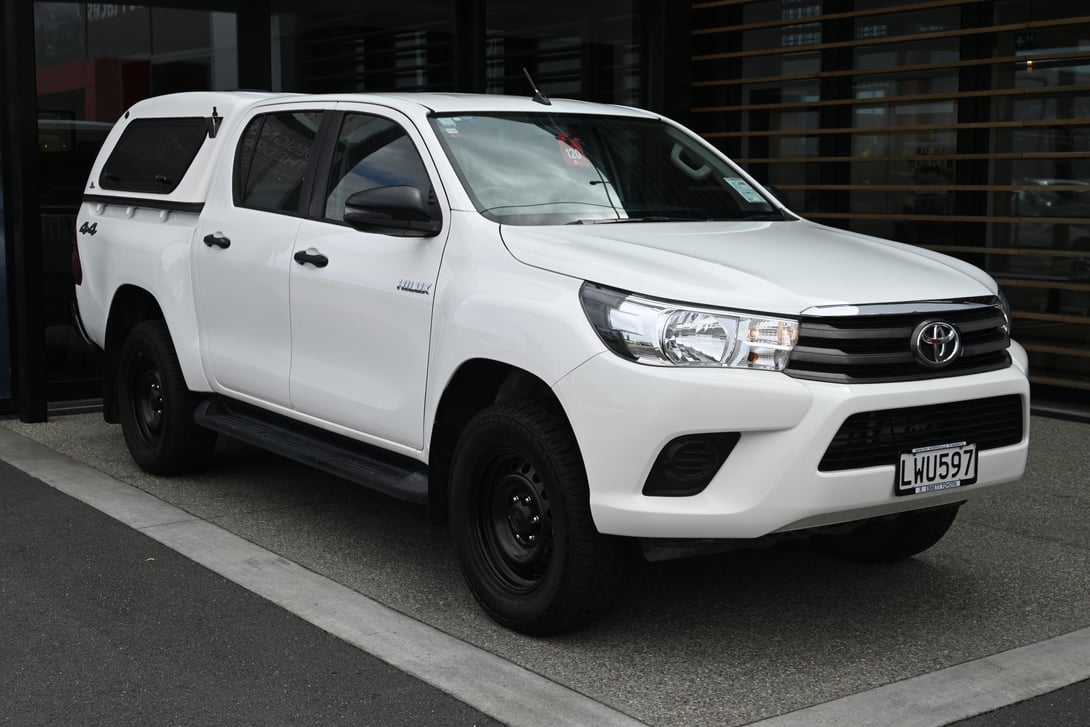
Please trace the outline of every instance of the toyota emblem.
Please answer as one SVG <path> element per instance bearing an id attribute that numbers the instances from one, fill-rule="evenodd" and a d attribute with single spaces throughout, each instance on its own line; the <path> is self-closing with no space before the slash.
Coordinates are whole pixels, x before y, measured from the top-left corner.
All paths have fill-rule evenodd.
<path id="1" fill-rule="evenodd" d="M 917 326 L 913 334 L 911 345 L 914 356 L 919 363 L 928 368 L 940 368 L 952 364 L 961 354 L 961 341 L 957 330 L 953 325 L 943 321 L 927 321 Z"/>

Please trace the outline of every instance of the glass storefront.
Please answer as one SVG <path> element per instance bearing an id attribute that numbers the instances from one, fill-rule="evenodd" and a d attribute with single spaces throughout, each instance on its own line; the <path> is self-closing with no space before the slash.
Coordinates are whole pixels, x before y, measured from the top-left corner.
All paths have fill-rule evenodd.
<path id="1" fill-rule="evenodd" d="M 99 396 L 102 366 L 98 351 L 81 340 L 71 320 L 70 305 L 74 298 L 71 265 L 74 221 L 87 175 L 102 142 L 115 120 L 134 102 L 153 95 L 188 90 L 222 89 L 238 87 L 236 14 L 117 4 L 40 2 L 34 4 L 34 42 L 35 46 L 41 216 L 41 240 L 48 398 L 53 402 Z"/>
<path id="2" fill-rule="evenodd" d="M 35 161 L 39 183 L 40 237 L 23 234 L 20 251 L 35 261 L 23 273 L 31 292 L 26 305 L 41 311 L 44 329 L 44 367 L 37 364 L 40 345 L 33 338 L 10 356 L 31 371 L 44 371 L 44 392 L 50 403 L 96 397 L 101 393 L 101 353 L 81 340 L 71 318 L 73 225 L 88 171 L 108 130 L 125 109 L 147 96 L 187 90 L 214 90 L 240 87 L 239 78 L 270 80 L 272 89 L 298 92 L 365 91 L 480 91 L 530 94 L 522 69 L 528 68 L 544 93 L 635 105 L 641 102 L 641 27 L 637 0 L 609 0 L 591 5 L 564 0 L 547 8 L 502 0 L 408 0 L 394 4 L 315 0 L 304 4 L 275 0 L 258 9 L 242 3 L 184 2 L 128 4 L 25 1 L 25 18 L 32 12 L 33 24 L 23 37 L 33 45 L 38 143 Z M 0 308 L 0 399 L 11 398 L 11 376 L 7 374 L 10 315 Z M 0 287 L 0 307 L 7 304 L 6 290 Z M 6 271 L 0 270 L 0 286 L 6 282 Z M 22 394 L 40 402 L 39 393 Z"/>
<path id="3" fill-rule="evenodd" d="M 1039 396 L 1090 403 L 1090 38 L 1081 1 L 1010 0 L 980 3 L 915 3 L 884 0 L 759 0 L 745 3 L 700 3 L 693 9 L 692 126 L 762 178 L 782 190 L 797 211 L 817 221 L 932 248 L 983 266 L 1001 283 L 1014 308 L 1014 334 L 1030 351 L 1032 381 Z"/>
<path id="4" fill-rule="evenodd" d="M 634 0 L 604 0 L 594 3 L 560 0 L 544 4 L 517 2 L 509 0 L 490 0 L 486 5 L 486 88 L 487 92 L 520 95 L 530 92 L 523 70 L 528 69 L 539 89 L 546 95 L 632 105 L 639 103 L 639 37 Z"/>
<path id="5" fill-rule="evenodd" d="M 609 0 L 592 4 L 567 0 L 544 5 L 495 0 L 483 2 L 483 49 L 466 48 L 457 31 L 456 4 L 439 0 L 413 0 L 396 4 L 346 3 L 341 0 L 321 0 L 305 4 L 273 1 L 273 89 L 313 93 L 344 91 L 426 91 L 481 90 L 491 93 L 527 94 L 530 90 L 522 68 L 529 70 L 540 89 L 548 95 L 630 104 L 640 102 L 639 34 L 637 30 L 636 0 Z M 459 89 L 453 72 L 460 53 L 480 60 L 484 65 L 484 88 Z"/>
<path id="6" fill-rule="evenodd" d="M 314 0 L 304 4 L 274 0 L 272 4 L 273 89 L 309 93 L 393 90 L 403 91 L 452 90 L 455 46 L 455 3 L 438 0 L 412 0 L 396 3 L 349 3 L 333 0 Z"/>
<path id="7" fill-rule="evenodd" d="M 0 401 L 10 400 L 12 396 L 12 374 L 10 344 L 11 336 L 9 321 L 7 280 L 8 280 L 7 262 L 8 252 L 6 241 L 5 188 L 3 174 L 3 137 L 0 131 Z"/>
<path id="8" fill-rule="evenodd" d="M 49 399 L 95 397 L 99 390 L 100 362 L 70 326 L 72 224 L 87 171 L 107 130 L 124 109 L 140 98 L 176 90 L 237 88 L 240 76 L 271 79 L 271 89 L 302 92 L 413 90 L 529 94 L 524 67 L 545 94 L 638 105 L 648 99 L 647 73 L 684 89 L 674 106 L 690 112 L 689 125 L 785 194 L 794 208 L 817 221 L 937 249 L 983 266 L 999 279 L 1015 308 L 1015 334 L 1029 348 L 1036 392 L 1090 403 L 1090 38 L 1080 0 L 918 3 L 907 0 L 724 0 L 669 6 L 671 15 L 682 13 L 686 65 L 656 70 L 655 39 L 675 44 L 662 28 L 645 27 L 648 5 L 637 0 L 557 1 L 546 6 L 503 0 L 406 0 L 400 3 L 273 0 L 258 10 L 240 3 L 154 2 L 143 4 L 23 2 L 33 8 L 39 147 L 42 276 Z M 10 397 L 9 350 L 10 316 L 0 309 L 0 399 Z M 240 37 L 251 52 L 239 57 Z"/>

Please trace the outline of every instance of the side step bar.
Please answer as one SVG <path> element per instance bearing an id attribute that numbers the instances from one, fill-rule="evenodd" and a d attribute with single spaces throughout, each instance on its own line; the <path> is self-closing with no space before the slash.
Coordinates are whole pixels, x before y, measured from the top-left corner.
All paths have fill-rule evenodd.
<path id="1" fill-rule="evenodd" d="M 234 401 L 213 397 L 200 403 L 195 410 L 194 419 L 199 425 L 325 471 L 353 482 L 405 501 L 421 504 L 428 503 L 428 486 L 427 467 L 423 463 Z"/>

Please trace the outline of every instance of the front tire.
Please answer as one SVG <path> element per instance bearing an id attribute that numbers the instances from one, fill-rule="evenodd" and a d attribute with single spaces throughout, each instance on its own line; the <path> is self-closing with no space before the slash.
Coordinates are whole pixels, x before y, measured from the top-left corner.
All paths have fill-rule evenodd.
<path id="1" fill-rule="evenodd" d="M 623 578 L 624 541 L 597 533 L 590 514 L 586 476 L 578 446 L 566 420 L 540 402 L 520 401 L 491 406 L 475 416 L 466 426 L 454 453 L 450 499 L 450 524 L 463 574 L 479 605 L 498 623 L 525 634 L 541 635 L 573 630 L 600 618 L 612 606 Z"/>
<path id="2" fill-rule="evenodd" d="M 859 562 L 888 562 L 908 558 L 926 550 L 938 542 L 950 528 L 962 503 L 939 508 L 901 513 L 890 517 L 868 522 L 846 533 L 814 535 L 813 540 L 821 549 L 834 555 Z"/>
<path id="3" fill-rule="evenodd" d="M 119 411 L 123 433 L 131 456 L 140 467 L 151 474 L 165 475 L 194 470 L 208 462 L 215 443 L 215 433 L 197 425 L 192 418 L 196 400 L 187 388 L 165 321 L 152 320 L 139 323 L 128 334 L 120 353 L 117 380 Z"/>

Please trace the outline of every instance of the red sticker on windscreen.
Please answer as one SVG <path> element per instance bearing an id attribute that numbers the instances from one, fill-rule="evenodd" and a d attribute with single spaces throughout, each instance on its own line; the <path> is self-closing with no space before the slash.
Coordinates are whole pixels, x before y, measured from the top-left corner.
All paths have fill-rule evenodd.
<path id="1" fill-rule="evenodd" d="M 584 167 L 590 166 L 589 162 L 586 158 L 580 141 L 576 138 L 572 136 L 570 132 L 564 132 L 557 137 L 557 140 L 562 156 L 567 166 Z"/>

